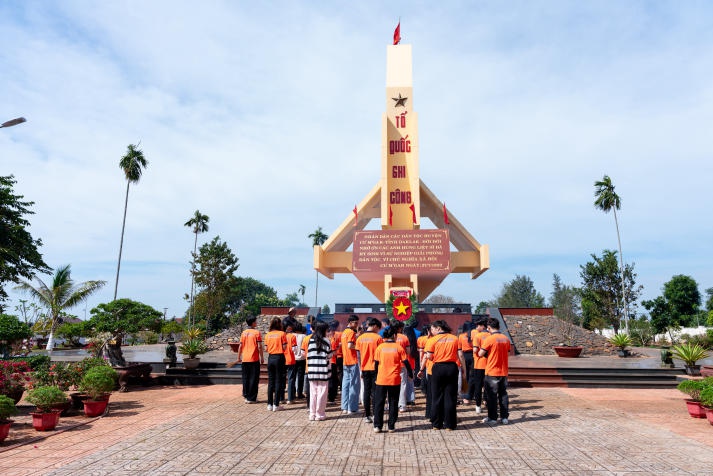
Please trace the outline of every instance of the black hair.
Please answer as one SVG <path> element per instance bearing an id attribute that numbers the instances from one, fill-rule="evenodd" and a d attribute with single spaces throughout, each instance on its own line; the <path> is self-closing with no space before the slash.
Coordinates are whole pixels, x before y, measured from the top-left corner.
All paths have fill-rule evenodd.
<path id="1" fill-rule="evenodd" d="M 383 338 L 386 339 L 393 339 L 396 334 L 396 329 L 392 326 L 391 326 L 384 329 L 383 334 Z"/>
<path id="2" fill-rule="evenodd" d="M 438 327 L 440 327 L 443 331 L 447 333 L 451 333 L 452 331 L 451 327 L 448 324 L 445 320 L 438 320 L 434 322 L 433 321 L 432 325 Z"/>
<path id="3" fill-rule="evenodd" d="M 357 315 L 353 314 L 351 314 L 348 319 L 348 322 L 353 322 L 357 321 L 358 323 L 359 317 Z"/>
<path id="4" fill-rule="evenodd" d="M 272 320 L 269 327 L 269 331 L 278 330 L 278 331 L 282 331 L 283 330 L 282 323 L 281 319 L 278 317 L 276 317 L 272 319 Z"/>
<path id="5" fill-rule="evenodd" d="M 431 327 L 431 323 L 424 325 L 422 329 L 422 335 L 428 335 L 429 332 Z"/>
<path id="6" fill-rule="evenodd" d="M 416 344 L 417 342 L 417 338 L 415 332 L 414 326 L 406 326 L 403 332 L 405 336 L 409 339 L 410 344 L 409 348 L 410 352 L 409 351 L 410 356 L 416 360 L 418 360 L 419 356 L 419 352 Z"/>
<path id="7" fill-rule="evenodd" d="M 314 340 L 317 348 L 318 352 L 327 354 L 330 350 L 331 352 L 331 347 L 328 342 L 325 341 L 328 328 L 327 324 L 321 321 L 317 321 L 312 327 L 313 333 L 312 340 Z"/>
<path id="8" fill-rule="evenodd" d="M 257 318 L 253 316 L 250 316 L 246 318 L 246 323 L 248 326 L 252 326 L 252 324 L 256 322 Z"/>
<path id="9" fill-rule="evenodd" d="M 333 331 L 336 331 L 339 327 L 340 323 L 336 320 L 334 320 L 329 324 L 329 328 Z"/>
<path id="10" fill-rule="evenodd" d="M 377 318 L 373 318 L 373 317 L 368 320 L 368 326 L 373 327 L 377 327 L 375 328 L 381 329 L 381 323 Z"/>
<path id="11" fill-rule="evenodd" d="M 487 325 L 493 329 L 498 330 L 500 329 L 500 324 L 498 320 L 494 318 L 489 318 L 487 322 Z"/>

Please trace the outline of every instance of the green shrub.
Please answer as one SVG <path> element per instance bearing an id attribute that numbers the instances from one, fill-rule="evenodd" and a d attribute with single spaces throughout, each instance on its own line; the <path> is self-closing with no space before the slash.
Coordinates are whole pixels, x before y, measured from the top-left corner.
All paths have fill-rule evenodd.
<path id="1" fill-rule="evenodd" d="M 16 406 L 13 399 L 8 397 L 4 395 L 0 395 L 0 423 L 5 422 L 12 416 L 18 413 Z"/>
<path id="2" fill-rule="evenodd" d="M 82 379 L 80 386 L 80 390 L 88 394 L 92 400 L 98 400 L 101 396 L 114 390 L 118 376 L 117 372 L 113 368 L 106 366 L 97 366 L 88 370 Z"/>
<path id="3" fill-rule="evenodd" d="M 196 356 L 207 352 L 208 350 L 207 346 L 203 340 L 198 338 L 190 339 L 183 343 L 178 347 L 178 351 L 185 356 L 187 356 L 190 358 L 195 358 Z"/>
<path id="4" fill-rule="evenodd" d="M 700 401 L 700 394 L 702 390 L 706 388 L 705 383 L 701 380 L 687 379 L 681 381 L 677 386 L 678 390 L 688 395 L 692 400 L 696 401 Z"/>
<path id="5" fill-rule="evenodd" d="M 47 355 L 30 355 L 23 357 L 14 357 L 7 360 L 16 361 L 21 361 L 26 362 L 29 366 L 32 371 L 36 370 L 44 366 L 49 366 L 51 362 L 51 358 Z"/>
<path id="6" fill-rule="evenodd" d="M 614 346 L 619 348 L 623 350 L 628 346 L 632 344 L 632 339 L 626 334 L 622 333 L 618 333 L 609 338 L 609 342 Z"/>
<path id="7" fill-rule="evenodd" d="M 34 386 L 56 386 L 65 391 L 78 385 L 81 377 L 81 368 L 78 363 L 70 362 L 54 362 L 49 365 L 41 367 L 34 372 L 32 376 Z"/>
<path id="8" fill-rule="evenodd" d="M 709 386 L 705 386 L 702 391 L 701 389 L 700 396 L 700 401 L 702 405 L 708 408 L 713 408 L 713 385 Z"/>
<path id="9" fill-rule="evenodd" d="M 45 413 L 51 411 L 53 405 L 67 402 L 67 396 L 59 387 L 53 386 L 38 386 L 28 391 L 25 399 L 30 403 L 36 406 L 38 411 Z"/>
<path id="10" fill-rule="evenodd" d="M 698 360 L 704 359 L 709 356 L 705 349 L 699 345 L 686 343 L 684 344 L 677 345 L 672 348 L 674 357 L 679 359 L 689 366 L 695 365 Z"/>

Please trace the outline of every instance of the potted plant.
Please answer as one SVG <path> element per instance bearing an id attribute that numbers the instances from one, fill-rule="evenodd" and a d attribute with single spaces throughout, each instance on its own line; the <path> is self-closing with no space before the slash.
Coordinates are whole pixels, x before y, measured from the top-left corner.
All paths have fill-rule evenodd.
<path id="1" fill-rule="evenodd" d="M 713 379 L 710 385 L 705 385 L 703 389 L 700 394 L 701 405 L 705 406 L 706 412 L 706 417 L 711 425 L 713 425 Z M 711 380 L 708 378 L 704 380 Z"/>
<path id="2" fill-rule="evenodd" d="M 687 408 L 690 416 L 694 418 L 706 418 L 706 410 L 702 407 L 700 393 L 706 387 L 706 383 L 702 380 L 685 379 L 681 381 L 677 386 L 678 390 L 688 395 L 690 397 L 686 401 Z"/>
<path id="3" fill-rule="evenodd" d="M 685 343 L 673 347 L 673 356 L 683 361 L 687 376 L 688 375 L 695 376 L 700 374 L 700 366 L 695 364 L 697 361 L 708 357 L 708 352 L 701 346 L 697 344 Z"/>
<path id="4" fill-rule="evenodd" d="M 99 416 L 105 412 L 108 403 L 110 392 L 115 388 L 118 375 L 114 369 L 108 366 L 97 366 L 88 370 L 83 377 L 80 386 L 80 390 L 89 396 L 84 402 L 84 407 L 85 415 L 89 417 Z"/>
<path id="5" fill-rule="evenodd" d="M 32 370 L 26 361 L 18 361 L 0 360 L 0 395 L 6 395 L 13 399 L 17 404 L 21 399 L 26 386 L 30 380 L 29 372 Z"/>
<path id="6" fill-rule="evenodd" d="M 619 349 L 618 353 L 619 357 L 625 357 L 630 354 L 626 347 L 632 344 L 632 340 L 630 336 L 624 333 L 618 333 L 609 338 L 610 345 L 611 344 Z"/>
<path id="7" fill-rule="evenodd" d="M 13 399 L 4 395 L 0 395 L 0 442 L 4 441 L 7 437 L 9 433 L 9 429 L 14 421 L 8 418 L 18 413 Z"/>
<path id="8" fill-rule="evenodd" d="M 26 400 L 37 407 L 37 411 L 31 413 L 33 420 L 33 427 L 39 431 L 53 430 L 58 423 L 60 414 L 62 410 L 56 408 L 56 406 L 67 402 L 67 396 L 59 387 L 53 386 L 38 386 L 28 391 L 28 395 L 26 396 Z"/>
<path id="9" fill-rule="evenodd" d="M 183 361 L 185 369 L 194 369 L 198 367 L 200 360 L 197 356 L 207 352 L 208 350 L 207 346 L 203 340 L 199 338 L 192 338 L 182 343 L 178 348 L 179 352 L 184 355 Z"/>
<path id="10" fill-rule="evenodd" d="M 555 331 L 562 339 L 559 345 L 554 345 L 553 349 L 559 357 L 574 358 L 579 357 L 579 356 L 583 350 L 582 346 L 575 345 L 575 337 L 577 334 L 577 325 L 573 322 L 574 316 L 570 316 L 569 318 L 556 318 L 553 327 Z"/>

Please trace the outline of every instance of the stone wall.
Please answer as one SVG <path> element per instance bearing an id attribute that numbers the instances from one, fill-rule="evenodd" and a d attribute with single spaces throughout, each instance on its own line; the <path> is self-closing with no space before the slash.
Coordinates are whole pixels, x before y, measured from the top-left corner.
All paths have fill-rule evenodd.
<path id="1" fill-rule="evenodd" d="M 234 326 L 206 339 L 206 343 L 208 344 L 209 350 L 231 350 L 229 344 L 231 342 L 239 342 L 241 333 L 247 327 L 244 323 L 243 325 Z M 273 318 L 278 317 L 283 320 L 287 315 L 261 315 L 257 317 L 257 328 L 263 336 L 269 331 L 269 325 Z M 304 324 L 307 316 L 300 316 L 296 316 L 296 320 Z"/>
<path id="2" fill-rule="evenodd" d="M 568 326 L 556 317 L 546 316 L 513 316 L 503 315 L 517 352 L 522 354 L 545 355 L 555 354 L 551 346 L 566 344 L 568 333 L 571 337 L 570 345 L 578 345 L 584 347 L 582 355 L 611 355 L 618 350 L 610 344 L 606 338 L 596 333 L 577 326 Z"/>

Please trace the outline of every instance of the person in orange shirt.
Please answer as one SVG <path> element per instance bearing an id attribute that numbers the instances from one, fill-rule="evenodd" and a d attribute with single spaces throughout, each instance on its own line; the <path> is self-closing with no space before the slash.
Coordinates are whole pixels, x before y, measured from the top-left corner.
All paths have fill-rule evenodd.
<path id="1" fill-rule="evenodd" d="M 356 332 L 359 319 L 357 315 L 351 314 L 348 319 L 347 327 L 343 332 L 341 338 L 341 343 L 344 365 L 343 370 L 342 389 L 341 408 L 343 414 L 356 414 L 358 410 L 360 387 L 360 383 L 359 366 L 357 358 L 356 343 Z"/>
<path id="2" fill-rule="evenodd" d="M 431 393 L 432 402 L 431 413 L 431 421 L 434 430 L 439 430 L 444 427 L 448 430 L 455 430 L 457 423 L 456 405 L 458 394 L 458 376 L 459 372 L 458 361 L 463 369 L 463 355 L 456 336 L 452 334 L 450 326 L 444 320 L 437 320 L 432 325 L 434 336 L 427 341 L 425 349 L 426 358 L 433 361 Z"/>
<path id="3" fill-rule="evenodd" d="M 368 423 L 372 423 L 372 400 L 374 393 L 374 387 L 376 379 L 376 373 L 374 359 L 376 349 L 383 341 L 382 337 L 378 334 L 381 324 L 379 320 L 375 318 L 371 318 L 367 321 L 368 325 L 367 330 L 356 339 L 356 347 L 359 357 L 364 394 L 363 398 L 365 414 L 364 421 Z"/>
<path id="4" fill-rule="evenodd" d="M 276 411 L 280 409 L 279 405 L 281 396 L 284 394 L 285 374 L 285 352 L 287 348 L 287 340 L 285 332 L 282 329 L 282 324 L 281 319 L 276 317 L 270 323 L 269 331 L 265 337 L 265 343 L 268 354 L 267 372 L 268 371 L 267 403 L 268 411 Z"/>
<path id="5" fill-rule="evenodd" d="M 328 394 L 328 402 L 331 403 L 335 402 L 337 396 L 339 384 L 339 375 L 338 368 L 339 360 L 341 357 L 341 337 L 342 333 L 338 330 L 339 326 L 339 322 L 335 320 L 328 325 L 330 330 L 328 335 L 332 346 L 333 354 L 330 362 L 331 368 L 331 376 L 329 381 Z"/>
<path id="6" fill-rule="evenodd" d="M 257 319 L 251 315 L 245 320 L 249 328 L 242 332 L 239 345 L 237 351 L 238 356 L 236 361 L 227 364 L 227 367 L 231 367 L 242 361 L 242 376 L 243 386 L 242 393 L 246 403 L 257 403 L 260 366 L 264 362 L 261 333 L 257 330 Z"/>
<path id="7" fill-rule="evenodd" d="M 294 403 L 296 388 L 296 380 L 297 374 L 295 352 L 297 345 L 297 338 L 294 332 L 296 321 L 289 316 L 283 320 L 283 327 L 285 331 L 287 340 L 287 346 L 285 350 L 285 363 L 287 378 L 287 399 L 286 404 L 290 404 Z M 284 399 L 284 393 L 281 397 L 282 402 Z"/>
<path id="8" fill-rule="evenodd" d="M 408 378 L 406 374 L 406 369 L 402 366 L 402 371 L 400 384 L 399 407 L 399 411 L 404 412 L 406 409 L 407 397 L 410 401 L 410 395 L 408 395 L 409 385 L 409 382 L 412 389 L 413 383 Z M 390 327 L 396 329 L 395 342 L 400 344 L 408 356 L 410 353 L 410 342 L 407 336 L 403 333 L 404 329 L 404 323 L 395 319 L 392 319 Z"/>
<path id="9" fill-rule="evenodd" d="M 433 336 L 432 331 L 431 324 L 428 324 L 422 328 L 422 335 L 418 338 L 418 342 L 420 361 L 420 369 L 418 375 L 421 380 L 421 385 L 422 391 L 426 397 L 425 418 L 430 421 L 431 415 L 431 405 L 430 382 L 430 378 L 432 374 L 432 360 L 426 359 L 425 352 L 425 347 L 428 340 Z"/>
<path id="10" fill-rule="evenodd" d="M 491 335 L 484 340 L 478 355 L 482 357 L 487 356 L 487 362 L 485 370 L 485 388 L 488 417 L 483 419 L 483 423 L 490 424 L 495 423 L 498 419 L 498 407 L 500 412 L 501 424 L 508 424 L 509 410 L 509 401 L 507 391 L 507 382 L 509 359 L 511 344 L 509 338 L 500 332 L 500 327 L 498 319 L 490 318 L 487 324 Z"/>
<path id="11" fill-rule="evenodd" d="M 471 338 L 473 345 L 474 367 L 472 374 L 473 375 L 472 384 L 469 384 L 469 393 L 470 399 L 475 401 L 476 409 L 476 413 L 479 414 L 482 412 L 483 388 L 485 375 L 485 369 L 487 362 L 487 358 L 477 356 L 484 340 L 491 334 L 486 330 L 487 318 L 480 318 L 476 323 L 476 327 L 471 333 Z"/>
<path id="12" fill-rule="evenodd" d="M 306 402 L 309 409 L 310 395 L 310 384 L 308 376 L 308 363 L 305 359 L 305 372 L 304 376 L 303 387 L 305 394 L 302 398 L 306 398 Z M 310 335 L 305 335 L 301 342 L 301 352 L 306 358 L 308 354 L 309 343 L 311 339 L 312 334 L 308 334 Z M 307 332 L 305 328 L 301 326 L 301 331 Z"/>
<path id="13" fill-rule="evenodd" d="M 393 325 L 384 331 L 385 342 L 379 345 L 376 350 L 374 356 L 376 379 L 374 406 L 374 432 L 378 433 L 382 431 L 385 403 L 388 398 L 389 406 L 388 431 L 394 432 L 398 414 L 398 402 L 401 384 L 401 368 L 406 367 L 408 377 L 413 378 L 413 372 L 406 353 L 401 345 L 394 341 L 396 330 Z"/>
<path id="14" fill-rule="evenodd" d="M 459 344 L 463 353 L 465 368 L 465 383 L 467 387 L 467 392 L 463 393 L 463 403 L 467 405 L 470 404 L 473 399 L 470 394 L 473 383 L 472 380 L 472 375 L 474 366 L 473 347 L 471 336 L 471 322 L 467 322 L 462 325 L 461 331 L 458 335 Z"/>

